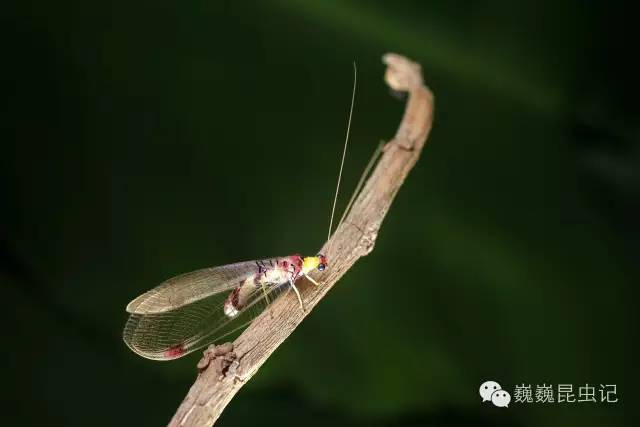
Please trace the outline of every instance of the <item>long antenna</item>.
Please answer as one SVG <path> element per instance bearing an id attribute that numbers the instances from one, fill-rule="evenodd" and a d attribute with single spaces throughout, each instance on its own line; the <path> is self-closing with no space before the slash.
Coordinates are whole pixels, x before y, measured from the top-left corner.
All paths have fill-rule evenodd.
<path id="1" fill-rule="evenodd" d="M 340 185 L 343 168 L 346 155 L 347 148 L 354 105 L 356 89 L 357 75 L 357 70 L 355 60 L 353 63 L 354 75 L 352 96 L 347 129 L 343 151 L 337 183 L 336 190 L 331 213 L 328 235 L 327 240 L 329 240 L 331 236 L 332 227 L 337 201 Z"/>
<path id="2" fill-rule="evenodd" d="M 382 154 L 385 142 L 381 140 L 379 144 L 364 170 L 362 175 L 353 193 L 351 198 L 348 203 L 339 222 L 338 223 L 337 228 L 341 225 L 344 220 L 349 213 L 352 205 L 363 186 L 365 179 L 368 177 L 369 173 L 381 154 Z"/>

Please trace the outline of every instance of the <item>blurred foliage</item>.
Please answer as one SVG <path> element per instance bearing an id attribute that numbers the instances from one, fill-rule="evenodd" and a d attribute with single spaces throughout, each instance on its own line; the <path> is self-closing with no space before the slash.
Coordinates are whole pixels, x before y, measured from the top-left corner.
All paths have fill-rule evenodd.
<path id="1" fill-rule="evenodd" d="M 325 236 L 351 91 L 351 61 L 358 61 L 359 84 L 342 198 L 343 207 L 377 141 L 393 136 L 404 105 L 391 97 L 382 81 L 381 53 L 394 50 L 418 60 L 437 99 L 436 125 L 424 154 L 397 197 L 371 255 L 356 265 L 235 399 L 221 418 L 224 425 L 428 425 L 630 425 L 636 371 L 640 190 L 638 67 L 635 63 L 636 15 L 621 2 L 593 1 L 383 2 L 273 0 L 248 5 L 229 1 L 166 2 L 16 2 L 2 14 L 4 106 L 2 115 L 0 280 L 6 295 L 8 329 L 4 339 L 5 416 L 21 425 L 161 425 L 169 419 L 194 378 L 197 355 L 166 364 L 142 360 L 127 350 L 120 338 L 127 301 L 166 278 L 201 267 L 296 252 L 314 254 Z M 477 388 L 486 379 L 498 380 L 508 391 L 520 383 L 618 384 L 619 404 L 512 405 L 507 411 L 480 404 Z"/>

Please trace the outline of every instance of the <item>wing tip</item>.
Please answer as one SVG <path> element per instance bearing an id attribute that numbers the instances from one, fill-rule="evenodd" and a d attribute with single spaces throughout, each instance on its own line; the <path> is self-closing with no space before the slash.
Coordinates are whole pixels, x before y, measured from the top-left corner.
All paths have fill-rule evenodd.
<path id="1" fill-rule="evenodd" d="M 149 314 L 157 314 L 170 311 L 175 307 L 163 301 L 159 301 L 155 294 L 148 292 L 137 297 L 128 303 L 125 309 L 127 313 L 145 315 Z"/>
<path id="2" fill-rule="evenodd" d="M 159 312 L 151 309 L 154 307 L 144 307 L 145 298 L 141 298 L 145 295 L 141 295 L 133 300 L 127 304 L 126 308 L 126 312 L 133 314 L 138 314 L 142 315 L 147 314 L 151 314 Z"/>
<path id="3" fill-rule="evenodd" d="M 129 320 L 123 332 L 122 338 L 126 346 L 134 353 L 146 359 L 157 361 L 168 361 L 180 358 L 190 353 L 194 349 L 189 349 L 183 342 L 170 347 L 154 351 L 146 351 L 139 347 L 135 343 L 137 334 L 135 330 L 130 329 Z"/>
<path id="4" fill-rule="evenodd" d="M 126 311 L 127 312 L 131 314 L 136 314 L 135 308 L 135 304 L 134 304 L 136 300 L 134 299 L 128 303 L 125 309 Z"/>

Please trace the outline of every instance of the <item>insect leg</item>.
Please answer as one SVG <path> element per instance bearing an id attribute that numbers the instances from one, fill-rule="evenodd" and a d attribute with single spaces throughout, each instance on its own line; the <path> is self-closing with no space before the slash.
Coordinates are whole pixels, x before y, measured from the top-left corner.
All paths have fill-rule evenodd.
<path id="1" fill-rule="evenodd" d="M 314 284 L 314 285 L 319 287 L 320 285 L 319 283 L 309 276 L 308 275 L 304 275 L 304 277 L 306 277 L 310 282 Z"/>
<path id="2" fill-rule="evenodd" d="M 270 304 L 270 300 L 266 289 L 266 285 L 263 281 L 261 284 L 261 287 L 266 301 L 267 305 Z"/>
<path id="3" fill-rule="evenodd" d="M 302 300 L 301 295 L 299 291 L 292 280 L 289 281 L 289 282 L 297 297 L 300 305 L 301 310 L 304 312 L 306 311 Z"/>
<path id="4" fill-rule="evenodd" d="M 265 300 L 268 307 L 267 310 L 269 311 L 271 319 L 272 317 L 273 319 L 273 312 L 271 306 L 271 302 L 269 296 L 267 292 L 266 285 L 263 281 L 261 284 L 261 285 Z"/>

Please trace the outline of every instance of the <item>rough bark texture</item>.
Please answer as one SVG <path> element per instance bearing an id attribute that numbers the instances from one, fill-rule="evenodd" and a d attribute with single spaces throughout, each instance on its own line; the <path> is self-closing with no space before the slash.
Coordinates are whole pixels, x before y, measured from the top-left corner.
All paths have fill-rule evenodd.
<path id="1" fill-rule="evenodd" d="M 351 211 L 322 250 L 329 260 L 329 267 L 322 273 L 315 273 L 314 278 L 322 285 L 318 287 L 299 282 L 307 311 L 303 313 L 294 294 L 290 292 L 278 299 L 261 315 L 231 345 L 221 346 L 207 351 L 203 360 L 199 363 L 200 373 L 171 421 L 169 426 L 210 426 L 217 420 L 226 406 L 245 383 L 250 380 L 264 362 L 294 330 L 349 268 L 361 257 L 372 251 L 383 220 L 397 192 L 419 157 L 431 128 L 433 113 L 433 96 L 429 89 L 424 85 L 419 65 L 402 56 L 390 53 L 383 56 L 383 61 L 387 66 L 385 81 L 393 90 L 408 92 L 408 99 L 404 115 L 394 139 L 385 146 L 383 155 L 355 201 Z"/>

